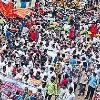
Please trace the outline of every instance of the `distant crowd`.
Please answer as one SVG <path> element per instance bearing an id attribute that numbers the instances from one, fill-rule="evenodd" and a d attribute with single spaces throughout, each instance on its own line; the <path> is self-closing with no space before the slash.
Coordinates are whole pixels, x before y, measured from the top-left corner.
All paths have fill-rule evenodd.
<path id="1" fill-rule="evenodd" d="M 81 95 L 86 97 L 84 99 L 92 100 L 95 90 L 99 87 L 100 73 L 100 25 L 99 0 L 83 0 L 84 4 L 83 6 L 78 0 L 74 3 L 73 0 L 55 0 L 51 1 L 43 0 L 36 0 L 35 5 L 36 6 L 32 9 L 32 13 L 23 19 L 19 18 L 8 19 L 1 15 L 0 18 L 0 73 L 4 76 L 16 81 L 21 82 L 27 85 L 23 91 L 18 91 L 13 93 L 9 90 L 5 99 L 3 95 L 4 91 L 2 88 L 4 79 L 0 79 L 0 94 L 1 100 L 51 100 L 53 97 L 56 100 L 77 100 L 75 95 L 81 96 Z M 42 82 L 40 86 L 36 86 L 36 91 L 35 93 L 27 87 L 33 85 L 30 80 L 38 80 Z M 88 90 L 86 90 L 86 86 L 88 86 Z M 77 87 L 78 89 L 76 93 Z"/>

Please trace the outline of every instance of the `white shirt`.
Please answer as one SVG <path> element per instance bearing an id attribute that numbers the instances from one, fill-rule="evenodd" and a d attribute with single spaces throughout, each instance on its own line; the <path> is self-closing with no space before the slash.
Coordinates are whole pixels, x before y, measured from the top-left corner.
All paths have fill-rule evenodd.
<path id="1" fill-rule="evenodd" d="M 43 77 L 48 75 L 47 74 L 44 70 L 43 74 L 42 71 L 40 77 L 41 75 L 41 79 L 45 78 Z"/>
<path id="2" fill-rule="evenodd" d="M 63 95 L 63 100 L 75 100 L 75 94 L 73 93 L 69 94 L 71 93 L 65 93 L 64 97 Z"/>
<path id="3" fill-rule="evenodd" d="M 29 65 L 27 65 L 31 68 L 33 68 L 33 62 L 31 61 L 29 61 Z"/>
<path id="4" fill-rule="evenodd" d="M 22 34 L 23 35 L 27 35 L 29 34 L 25 34 L 28 33 L 29 29 L 27 27 L 23 27 Z"/>
<path id="5" fill-rule="evenodd" d="M 63 98 L 66 92 L 68 95 L 69 92 L 67 88 L 65 89 L 62 88 L 60 89 L 59 100 L 63 100 Z"/>
<path id="6" fill-rule="evenodd" d="M 19 44 L 19 42 L 15 41 L 15 45 L 18 46 Z"/>
<path id="7" fill-rule="evenodd" d="M 4 63 L 6 62 L 0 62 L 0 69 L 4 67 L 3 66 L 7 65 Z"/>
<path id="8" fill-rule="evenodd" d="M 38 71 L 41 72 L 40 68 L 36 69 L 37 68 L 33 68 L 34 76 L 36 76 L 36 74 Z"/>
<path id="9" fill-rule="evenodd" d="M 25 43 L 25 39 L 23 38 L 21 38 L 20 41 L 21 42 L 24 44 Z"/>
<path id="10" fill-rule="evenodd" d="M 29 74 L 29 68 L 27 66 L 23 65 L 23 70 L 25 74 Z"/>
<path id="11" fill-rule="evenodd" d="M 22 79 L 22 75 L 23 77 L 22 73 L 17 73 L 15 77 L 16 80 Z"/>
<path id="12" fill-rule="evenodd" d="M 50 73 L 49 71 L 48 73 L 48 81 L 50 81 L 52 76 L 54 76 L 56 79 L 56 75 L 55 72 Z"/>
<path id="13" fill-rule="evenodd" d="M 73 82 L 68 84 L 68 90 L 70 87 L 73 88 L 73 93 L 74 91 L 74 83 Z"/>
<path id="14" fill-rule="evenodd" d="M 4 26 L 4 32 L 6 36 L 6 32 L 9 27 L 7 24 Z"/>
<path id="15" fill-rule="evenodd" d="M 11 71 L 12 73 L 13 68 L 12 64 L 10 67 L 6 66 L 6 70 L 8 77 L 10 75 L 11 76 L 12 75 Z"/>

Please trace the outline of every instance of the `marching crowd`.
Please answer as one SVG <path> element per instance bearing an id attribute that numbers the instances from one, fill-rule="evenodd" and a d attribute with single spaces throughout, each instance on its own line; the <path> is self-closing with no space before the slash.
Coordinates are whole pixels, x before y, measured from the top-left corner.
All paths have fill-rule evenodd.
<path id="1" fill-rule="evenodd" d="M 19 18 L 8 19 L 3 17 L 1 13 L 0 22 L 0 37 L 1 35 L 0 42 L 0 73 L 5 76 L 9 77 L 14 80 L 22 82 L 28 85 L 32 85 L 31 80 L 32 79 L 38 80 L 42 82 L 41 86 L 36 86 L 38 90 L 34 93 L 26 87 L 23 92 L 17 91 L 16 93 L 12 93 L 9 91 L 7 95 L 9 100 L 50 100 L 54 95 L 56 100 L 76 100 L 76 95 L 81 96 L 82 95 L 87 99 L 92 100 L 95 90 L 99 87 L 100 73 L 100 12 L 99 14 L 100 9 L 98 6 L 99 1 L 97 0 L 91 1 L 93 0 L 87 0 L 84 6 L 80 7 L 71 0 L 59 0 L 58 2 L 55 0 L 51 1 L 43 0 L 36 0 L 35 7 L 31 9 L 32 13 L 23 19 Z M 5 100 L 2 95 L 3 93 L 2 87 L 2 83 L 3 79 L 0 79 L 0 94 L 1 100 Z M 88 86 L 88 89 L 85 88 Z"/>

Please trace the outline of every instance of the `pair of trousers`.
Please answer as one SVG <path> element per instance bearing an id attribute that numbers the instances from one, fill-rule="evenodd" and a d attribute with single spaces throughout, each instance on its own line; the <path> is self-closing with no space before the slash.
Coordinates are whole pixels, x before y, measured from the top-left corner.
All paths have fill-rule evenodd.
<path id="1" fill-rule="evenodd" d="M 77 83 L 74 83 L 74 93 L 77 87 Z"/>
<path id="2" fill-rule="evenodd" d="M 88 98 L 90 95 L 91 100 L 94 94 L 95 88 L 94 88 L 90 86 L 88 86 L 88 89 L 86 97 Z"/>
<path id="3" fill-rule="evenodd" d="M 85 89 L 86 85 L 81 83 L 80 84 L 79 94 L 83 93 L 84 94 L 85 93 Z"/>
<path id="4" fill-rule="evenodd" d="M 53 95 L 49 95 L 48 93 L 46 93 L 45 100 L 51 100 L 52 96 Z"/>

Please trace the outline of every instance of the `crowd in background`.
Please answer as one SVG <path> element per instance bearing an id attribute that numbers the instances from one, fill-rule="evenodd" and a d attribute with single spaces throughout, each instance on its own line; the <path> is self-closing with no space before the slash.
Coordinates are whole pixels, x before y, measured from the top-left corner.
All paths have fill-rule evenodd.
<path id="1" fill-rule="evenodd" d="M 31 79 L 39 80 L 42 81 L 41 86 L 36 86 L 37 90 L 35 93 L 32 93 L 27 86 L 23 92 L 18 91 L 15 93 L 8 92 L 8 99 L 15 100 L 50 100 L 54 95 L 56 100 L 75 100 L 76 95 L 80 96 L 81 95 L 85 96 L 86 93 L 86 99 L 92 100 L 95 90 L 99 87 L 100 73 L 100 9 L 98 6 L 99 0 L 87 0 L 84 5 L 80 5 L 78 0 L 76 4 L 71 0 L 57 0 L 59 1 L 36 0 L 34 9 L 32 7 L 32 13 L 24 18 L 25 19 L 17 18 L 10 19 L 4 18 L 1 13 L 0 22 L 0 33 L 1 37 L 0 42 L 0 73 L 6 77 L 6 76 L 10 78 L 24 83 L 24 84 L 31 85 Z M 2 93 L 3 95 L 2 88 L 2 78 L 0 84 L 0 95 L 3 100 Z M 88 84 L 88 90 L 85 89 Z M 77 94 L 75 92 L 78 87 Z"/>

